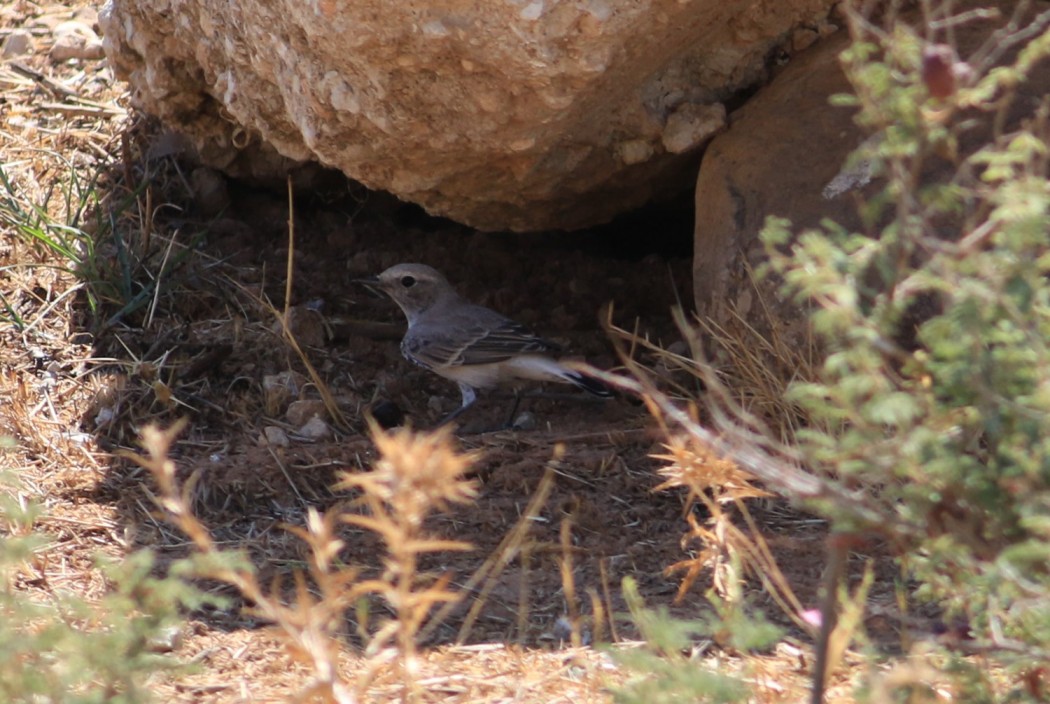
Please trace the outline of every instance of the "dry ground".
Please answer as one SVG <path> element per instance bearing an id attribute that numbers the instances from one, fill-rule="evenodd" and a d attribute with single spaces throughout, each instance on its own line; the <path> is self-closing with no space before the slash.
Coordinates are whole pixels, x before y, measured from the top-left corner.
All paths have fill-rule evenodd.
<path id="1" fill-rule="evenodd" d="M 110 453 L 136 447 L 136 431 L 146 422 L 191 421 L 175 452 L 182 477 L 197 473 L 194 510 L 222 544 L 248 550 L 265 582 L 303 566 L 304 548 L 281 524 L 301 524 L 307 508 L 328 509 L 347 496 L 331 488 L 338 472 L 368 467 L 376 453 L 364 427 L 363 410 L 380 400 L 395 404 L 415 427 L 430 425 L 459 402 L 455 386 L 404 362 L 397 351 L 400 311 L 350 282 L 400 261 L 422 261 L 442 269 L 467 297 L 509 313 L 598 367 L 614 367 L 618 360 L 600 326 L 600 310 L 613 303 L 613 320 L 667 347 L 679 341 L 669 310 L 690 298 L 689 219 L 669 207 L 587 233 L 525 236 L 481 234 L 332 178 L 328 187 L 296 195 L 291 296 L 297 340 L 343 416 L 328 420 L 329 436 L 305 438 L 286 414 L 289 399 L 267 386 L 285 372 L 308 377 L 302 358 L 283 338 L 273 309 L 284 307 L 290 247 L 286 193 L 231 184 L 211 190 L 222 210 L 202 201 L 191 158 L 167 147 L 163 128 L 130 111 L 124 89 L 101 60 L 53 64 L 47 57 L 51 24 L 70 17 L 79 4 L 44 6 L 18 1 L 0 5 L 4 28 L 33 28 L 37 52 L 17 60 L 43 77 L 0 63 L 0 162 L 20 193 L 63 218 L 64 189 L 85 188 L 100 173 L 87 219 L 98 239 L 79 277 L 69 273 L 69 261 L 2 225 L 0 291 L 6 309 L 0 329 L 0 430 L 19 441 L 3 458 L 26 481 L 26 495 L 48 506 L 39 528 L 54 536 L 25 590 L 39 599 L 66 588 L 92 598 L 106 588 L 92 557 L 149 547 L 168 560 L 187 554 L 187 540 L 155 516 L 149 475 Z M 428 637 L 421 680 L 428 701 L 609 701 L 608 689 L 628 676 L 597 650 L 564 646 L 557 622 L 568 610 L 566 587 L 574 587 L 584 613 L 591 589 L 611 612 L 625 613 L 619 585 L 624 576 L 635 577 L 646 600 L 691 618 L 704 610 L 705 576 L 676 604 L 679 579 L 664 572 L 697 546 L 682 546 L 684 496 L 674 491 L 655 492 L 662 438 L 642 405 L 623 398 L 600 404 L 577 398 L 527 399 L 534 428 L 478 434 L 471 427 L 502 420 L 506 399 L 486 398 L 466 419 L 459 446 L 482 453 L 473 471 L 481 489 L 476 504 L 437 515 L 430 528 L 443 537 L 473 543 L 474 551 L 432 557 L 426 567 L 449 572 L 462 585 L 517 522 L 548 466 L 555 468 L 554 490 L 530 528 L 527 555 L 514 560 L 484 596 L 480 616 L 468 631 L 460 633 L 466 609 L 482 596 L 477 592 Z M 156 690 L 171 701 L 275 701 L 295 691 L 304 677 L 271 634 L 235 610 L 189 617 L 176 655 L 201 664 L 198 674 L 155 681 Z M 800 701 L 808 684 L 811 644 L 752 579 L 749 598 L 791 634 L 774 652 L 744 657 L 709 647 L 698 657 L 754 683 L 756 701 Z M 754 516 L 803 606 L 813 606 L 823 560 L 824 524 L 773 499 L 753 503 Z M 880 557 L 867 627 L 876 640 L 891 650 L 899 640 L 892 562 Z M 379 542 L 366 531 L 344 528 L 345 558 L 372 575 L 379 569 Z M 561 525 L 571 520 L 572 585 L 559 570 Z M 348 680 L 363 665 L 358 644 L 350 637 L 342 655 Z M 395 683 L 382 673 L 368 694 L 378 702 L 395 697 Z M 855 671 L 837 674 L 833 695 L 848 701 Z M 292 395 L 303 400 L 321 399 L 317 386 L 307 382 Z M 618 621 L 618 641 L 629 642 L 634 630 Z M 642 362 L 660 369 L 660 359 L 640 355 Z"/>

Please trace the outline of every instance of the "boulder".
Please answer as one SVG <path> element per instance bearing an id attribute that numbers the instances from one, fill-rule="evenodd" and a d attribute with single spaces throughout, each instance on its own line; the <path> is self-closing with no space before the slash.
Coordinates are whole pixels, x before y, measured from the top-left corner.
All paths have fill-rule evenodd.
<path id="1" fill-rule="evenodd" d="M 829 105 L 831 95 L 853 92 L 838 59 L 849 40 L 843 32 L 796 55 L 780 74 L 730 117 L 728 129 L 712 140 L 705 151 L 696 186 L 693 277 L 696 308 L 702 316 L 722 326 L 737 314 L 758 330 L 775 323 L 780 333 L 798 340 L 807 333 L 804 311 L 780 297 L 775 279 L 764 281 L 756 289 L 749 272 L 766 260 L 759 234 L 768 215 L 789 219 L 794 233 L 819 226 L 825 217 L 853 231 L 864 231 L 856 209 L 861 198 L 879 189 L 863 163 L 846 167 L 847 156 L 868 137 L 853 121 L 854 110 Z M 1019 87 L 1003 124 L 1010 130 L 1034 116 L 1050 91 L 1050 68 L 1045 61 Z M 952 31 L 959 56 L 965 59 L 983 45 L 998 25 L 987 21 L 970 21 Z M 969 127 L 958 134 L 960 155 L 970 154 L 991 139 L 991 117 L 986 113 L 974 113 Z M 1000 18 L 1009 18 L 1015 7 L 1013 0 L 972 0 L 952 6 L 956 14 L 973 7 L 998 8 Z M 921 176 L 924 182 L 949 179 L 957 167 L 949 160 L 929 159 Z M 1036 0 L 1031 11 L 1050 11 L 1050 1 Z M 958 231 L 959 223 L 941 223 L 946 236 Z M 1013 60 L 1017 47 L 999 60 Z M 921 17 L 913 13 L 904 17 L 918 23 Z M 757 305 L 756 296 L 762 296 L 763 306 Z"/>
<path id="2" fill-rule="evenodd" d="M 863 140 L 862 132 L 853 124 L 853 110 L 829 106 L 829 96 L 850 91 L 850 85 L 841 69 L 837 55 L 848 45 L 849 38 L 843 32 L 797 56 L 778 76 L 732 116 L 730 128 L 707 146 L 696 185 L 693 272 L 695 302 L 699 313 L 724 324 L 731 308 L 747 317 L 753 297 L 748 264 L 755 266 L 765 258 L 758 236 L 768 215 L 790 218 L 796 230 L 817 226 L 825 216 L 851 228 L 857 224 L 854 200 L 844 191 L 829 199 L 822 195 L 826 186 L 835 179 L 851 151 Z"/>
<path id="3" fill-rule="evenodd" d="M 292 164 L 315 161 L 444 216 L 487 230 L 573 229 L 601 223 L 658 195 L 671 195 L 695 169 L 698 151 L 724 124 L 724 102 L 764 80 L 775 58 L 827 31 L 826 15 L 837 0 L 651 0 L 640 4 L 602 0 L 496 0 L 492 2 L 390 0 L 109 0 L 100 17 L 107 54 L 118 75 L 131 84 L 135 104 L 191 138 L 204 164 L 239 177 L 280 178 Z"/>

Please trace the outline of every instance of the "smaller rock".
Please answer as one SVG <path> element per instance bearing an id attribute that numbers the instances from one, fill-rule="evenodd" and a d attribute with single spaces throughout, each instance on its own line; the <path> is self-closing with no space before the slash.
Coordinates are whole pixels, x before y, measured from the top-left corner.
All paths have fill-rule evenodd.
<path id="1" fill-rule="evenodd" d="M 159 653 L 170 653 L 180 648 L 183 641 L 183 630 L 181 626 L 169 626 L 162 629 L 160 632 L 148 639 L 147 644 L 147 648 L 150 652 Z"/>
<path id="2" fill-rule="evenodd" d="M 518 415 L 514 420 L 511 427 L 515 430 L 528 431 L 534 430 L 537 426 L 537 419 L 531 412 L 525 411 Z"/>
<path id="3" fill-rule="evenodd" d="M 205 167 L 198 167 L 190 173 L 190 184 L 197 207 L 202 215 L 209 217 L 218 215 L 228 208 L 231 201 L 227 186 L 226 178 L 216 170 Z"/>
<path id="4" fill-rule="evenodd" d="M 654 155 L 654 148 L 648 141 L 640 139 L 635 139 L 618 143 L 616 147 L 616 154 L 622 163 L 630 165 L 644 162 Z"/>
<path id="5" fill-rule="evenodd" d="M 305 306 L 300 305 L 289 308 L 285 324 L 289 331 L 300 346 L 317 347 L 323 347 L 326 340 L 326 335 L 322 316 L 317 312 Z M 283 329 L 281 321 L 277 319 L 272 328 L 274 334 L 283 338 Z"/>
<path id="6" fill-rule="evenodd" d="M 444 403 L 444 398 L 436 396 L 431 396 L 427 402 L 428 411 L 432 413 L 443 413 Z"/>
<path id="7" fill-rule="evenodd" d="M 191 141 L 184 135 L 175 131 L 165 130 L 152 138 L 147 151 L 147 159 L 151 161 L 157 159 L 169 156 L 191 155 L 196 158 L 195 150 Z"/>
<path id="8" fill-rule="evenodd" d="M 817 30 L 806 28 L 799 28 L 792 33 L 791 40 L 791 48 L 792 52 L 797 52 L 802 51 L 809 47 L 819 39 L 820 35 Z"/>
<path id="9" fill-rule="evenodd" d="M 94 419 L 94 424 L 97 429 L 106 427 L 112 424 L 117 416 L 117 412 L 115 408 L 108 406 L 103 406 L 98 411 Z"/>
<path id="10" fill-rule="evenodd" d="M 278 447 L 288 447 L 290 443 L 288 436 L 282 428 L 275 426 L 266 426 L 264 429 L 264 439 L 266 445 Z"/>
<path id="11" fill-rule="evenodd" d="M 700 146 L 724 128 L 726 123 L 726 113 L 724 105 L 718 103 L 711 105 L 702 105 L 686 103 L 677 108 L 668 118 L 662 137 L 663 146 L 668 152 L 676 154 L 684 153 Z"/>
<path id="12" fill-rule="evenodd" d="M 298 432 L 299 435 L 310 440 L 320 440 L 325 439 L 331 436 L 331 429 L 325 421 L 318 417 L 314 417 L 301 427 Z"/>
<path id="13" fill-rule="evenodd" d="M 4 41 L 0 56 L 4 59 L 11 59 L 27 55 L 32 53 L 35 47 L 35 43 L 31 33 L 24 29 L 16 29 L 10 33 Z"/>
<path id="14" fill-rule="evenodd" d="M 97 33 L 100 31 L 98 10 L 91 6 L 85 6 L 76 9 L 73 13 L 72 18 L 84 24 Z"/>
<path id="15" fill-rule="evenodd" d="M 323 418 L 326 412 L 324 402 L 318 399 L 306 399 L 294 401 L 290 404 L 285 415 L 286 420 L 291 424 L 298 427 L 303 425 L 313 418 L 318 417 Z"/>
<path id="16" fill-rule="evenodd" d="M 54 43 L 49 53 L 49 58 L 54 62 L 59 63 L 70 59 L 87 60 L 96 60 L 104 58 L 103 44 L 98 35 L 85 23 L 77 20 L 71 20 L 57 25 L 53 31 Z"/>
<path id="17" fill-rule="evenodd" d="M 297 397 L 306 381 L 302 374 L 292 371 L 286 371 L 278 374 L 265 376 L 262 381 L 262 388 L 264 396 L 264 411 L 269 417 L 277 416 L 285 406 L 289 399 Z"/>
<path id="18" fill-rule="evenodd" d="M 671 354 L 684 357 L 690 357 L 690 349 L 688 343 L 683 340 L 678 340 L 668 345 L 668 346 L 666 351 Z"/>

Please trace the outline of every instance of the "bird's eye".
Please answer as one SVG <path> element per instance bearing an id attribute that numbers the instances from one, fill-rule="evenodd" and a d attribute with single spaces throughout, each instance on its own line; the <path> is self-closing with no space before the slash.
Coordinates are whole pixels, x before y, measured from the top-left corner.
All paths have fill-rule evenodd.
<path id="1" fill-rule="evenodd" d="M 416 281 L 415 277 L 411 276 L 404 276 L 401 280 L 401 285 L 405 288 L 409 288 L 415 285 L 417 281 Z"/>

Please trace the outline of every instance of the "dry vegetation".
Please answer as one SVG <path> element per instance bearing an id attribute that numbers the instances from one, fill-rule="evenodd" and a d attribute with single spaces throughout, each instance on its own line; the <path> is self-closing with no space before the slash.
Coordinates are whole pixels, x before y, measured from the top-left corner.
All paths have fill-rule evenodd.
<path id="1" fill-rule="evenodd" d="M 639 647 L 620 582 L 632 576 L 646 602 L 690 619 L 709 610 L 705 588 L 730 604 L 757 606 L 790 633 L 774 650 L 744 655 L 725 637 L 695 644 L 693 661 L 747 681 L 757 702 L 796 702 L 805 698 L 813 668 L 812 641 L 803 613 L 815 607 L 824 554 L 825 525 L 771 497 L 751 476 L 661 424 L 666 407 L 620 399 L 600 407 L 563 399 L 535 399 L 533 430 L 447 437 L 369 432 L 363 410 L 385 399 L 425 426 L 457 402 L 454 389 L 399 360 L 395 309 L 350 287 L 349 279 L 409 258 L 438 265 L 472 298 L 515 314 L 604 368 L 619 363 L 594 314 L 612 298 L 640 374 L 651 368 L 671 397 L 695 392 L 696 371 L 669 309 L 688 294 L 689 262 L 683 257 L 618 258 L 602 247 L 603 232 L 566 243 L 565 237 L 487 237 L 343 186 L 314 197 L 296 194 L 295 245 L 290 244 L 286 193 L 229 186 L 221 213 L 204 212 L 192 183 L 194 164 L 162 129 L 129 109 L 124 89 L 102 61 L 49 61 L 50 28 L 84 10 L 80 3 L 50 6 L 17 1 L 0 5 L 4 28 L 30 28 L 36 52 L 0 64 L 0 161 L 7 182 L 0 233 L 0 433 L 15 441 L 1 456 L 21 482 L 17 500 L 42 502 L 47 512 L 34 526 L 50 539 L 16 577 L 16 589 L 44 603 L 67 591 L 95 600 L 109 588 L 94 559 L 150 547 L 164 565 L 197 551 L 244 554 L 253 567 L 213 567 L 202 587 L 234 599 L 231 608 L 188 613 L 173 653 L 196 670 L 156 676 L 149 685 L 165 701 L 273 701 L 307 694 L 334 701 L 610 701 L 610 689 L 634 676 L 592 643 L 612 643 L 613 650 Z M 892 650 L 926 621 L 900 613 L 895 568 L 869 545 L 848 558 L 855 585 L 872 564 L 866 631 L 879 646 Z M 765 373 L 770 355 L 794 370 L 803 362 L 772 343 L 755 344 L 746 331 L 717 331 L 737 358 L 734 402 L 763 418 L 775 416 L 782 380 Z M 856 669 L 841 668 L 832 677 L 831 699 L 851 700 Z M 180 436 L 144 430 L 149 423 L 170 426 L 188 418 Z M 301 421 L 315 411 L 329 420 L 310 436 Z M 397 472 L 430 471 L 413 487 Z M 448 253 L 464 247 L 478 254 L 470 263 Z M 838 655 L 847 665 L 862 662 L 842 645 Z M 137 456 L 142 431 L 149 456 Z M 16 229 L 30 215 L 36 227 Z M 478 413 L 501 412 L 489 402 Z"/>

